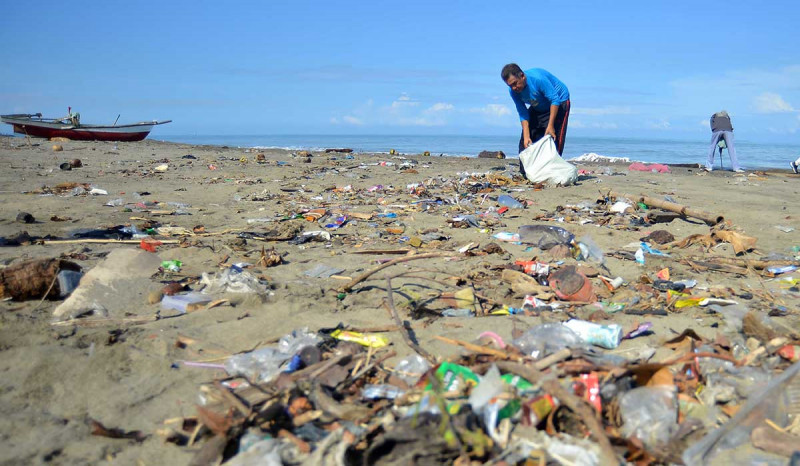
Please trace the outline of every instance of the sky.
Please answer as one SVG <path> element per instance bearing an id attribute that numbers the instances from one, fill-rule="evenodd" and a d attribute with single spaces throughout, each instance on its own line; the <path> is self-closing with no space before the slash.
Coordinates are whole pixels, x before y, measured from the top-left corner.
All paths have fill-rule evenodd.
<path id="1" fill-rule="evenodd" d="M 70 105 L 86 123 L 119 123 L 171 119 L 174 123 L 156 128 L 153 135 L 351 134 L 436 135 L 519 135 L 519 120 L 499 72 L 506 63 L 547 69 L 567 85 L 571 93 L 570 135 L 690 140 L 709 137 L 709 115 L 725 108 L 731 115 L 737 138 L 755 142 L 800 142 L 800 3 L 793 1 L 728 1 L 720 3 L 681 1 L 550 2 L 420 1 L 212 1 L 60 2 L 40 0 L 33 2 L 6 2 L 0 10 L 0 113 L 37 113 L 60 118 Z"/>

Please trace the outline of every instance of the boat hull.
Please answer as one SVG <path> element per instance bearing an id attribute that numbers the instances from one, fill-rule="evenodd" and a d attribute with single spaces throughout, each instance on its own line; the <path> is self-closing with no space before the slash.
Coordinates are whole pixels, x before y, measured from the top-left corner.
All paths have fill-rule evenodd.
<path id="1" fill-rule="evenodd" d="M 141 141 L 147 137 L 152 129 L 152 125 L 146 125 L 134 127 L 124 127 L 68 128 L 70 129 L 43 126 L 27 123 L 12 123 L 14 133 L 22 134 L 33 137 L 49 138 L 60 137 L 76 140 L 118 141 L 123 142 Z"/>

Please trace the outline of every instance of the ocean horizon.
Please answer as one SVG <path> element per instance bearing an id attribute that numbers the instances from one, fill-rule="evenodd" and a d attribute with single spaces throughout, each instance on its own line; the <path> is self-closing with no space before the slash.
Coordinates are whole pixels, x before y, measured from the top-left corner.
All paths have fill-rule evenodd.
<path id="1" fill-rule="evenodd" d="M 299 150 L 323 150 L 327 148 L 349 148 L 357 152 L 388 153 L 393 149 L 400 154 L 420 154 L 428 151 L 431 155 L 476 157 L 481 151 L 503 151 L 508 158 L 517 158 L 518 137 L 513 135 L 506 136 L 490 135 L 260 135 L 198 135 L 151 134 L 149 139 L 177 143 L 215 145 L 248 148 Z M 569 159 L 592 153 L 609 157 L 624 157 L 634 161 L 653 163 L 682 164 L 705 163 L 710 145 L 710 138 L 693 140 L 567 136 L 563 157 Z M 765 168 L 788 168 L 790 162 L 800 157 L 800 144 L 760 143 L 738 140 L 735 147 L 741 167 L 752 169 Z M 725 169 L 732 168 L 727 150 L 723 150 L 722 164 Z M 714 165 L 718 169 L 721 163 L 717 154 Z"/>
<path id="2" fill-rule="evenodd" d="M 388 153 L 392 149 L 401 154 L 420 154 L 427 151 L 432 155 L 476 157 L 481 151 L 503 151 L 508 158 L 517 158 L 519 139 L 513 136 L 415 135 L 154 135 L 151 139 L 183 143 L 220 145 L 255 148 L 275 148 L 291 150 L 323 150 L 327 148 L 349 148 L 357 152 Z M 563 156 L 568 159 L 591 153 L 609 157 L 625 157 L 633 161 L 678 164 L 705 163 L 710 145 L 710 137 L 703 140 L 682 140 L 568 136 Z M 745 168 L 788 168 L 788 164 L 800 155 L 800 144 L 778 144 L 756 143 L 743 140 L 736 142 L 736 152 L 741 166 Z M 725 169 L 731 169 L 730 157 L 724 149 L 722 163 Z M 720 167 L 718 153 L 715 159 L 715 169 Z"/>

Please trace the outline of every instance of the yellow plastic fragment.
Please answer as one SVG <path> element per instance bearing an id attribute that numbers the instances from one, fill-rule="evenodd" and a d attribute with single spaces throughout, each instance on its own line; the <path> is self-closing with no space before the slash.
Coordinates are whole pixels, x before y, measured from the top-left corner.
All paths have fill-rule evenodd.
<path id="1" fill-rule="evenodd" d="M 331 337 L 344 341 L 349 341 L 357 343 L 367 347 L 378 348 L 386 346 L 390 343 L 389 339 L 384 336 L 376 334 L 365 334 L 357 332 L 343 330 L 339 329 L 331 333 Z"/>

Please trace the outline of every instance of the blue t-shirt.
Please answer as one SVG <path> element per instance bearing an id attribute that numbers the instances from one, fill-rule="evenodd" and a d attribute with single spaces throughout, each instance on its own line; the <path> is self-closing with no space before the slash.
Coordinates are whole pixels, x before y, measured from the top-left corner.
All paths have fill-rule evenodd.
<path id="1" fill-rule="evenodd" d="M 509 92 L 515 104 L 521 121 L 529 119 L 529 113 L 525 104 L 529 105 L 537 112 L 544 113 L 548 111 L 551 105 L 558 105 L 570 99 L 569 92 L 566 85 L 546 70 L 539 68 L 533 68 L 528 70 L 524 71 L 527 81 L 526 86 L 518 94 L 509 88 Z"/>

